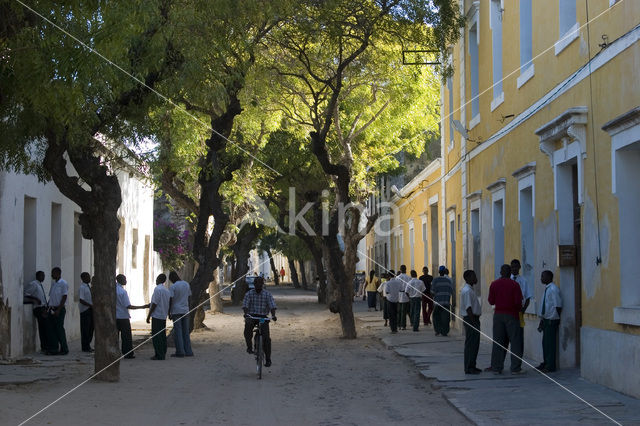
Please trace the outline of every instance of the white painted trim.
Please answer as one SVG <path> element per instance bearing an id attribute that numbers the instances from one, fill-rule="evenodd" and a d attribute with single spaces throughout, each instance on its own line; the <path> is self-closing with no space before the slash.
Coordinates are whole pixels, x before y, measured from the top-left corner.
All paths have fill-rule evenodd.
<path id="1" fill-rule="evenodd" d="M 481 119 L 480 113 L 478 113 L 470 120 L 469 125 L 469 130 L 472 130 L 475 126 L 479 124 Z"/>
<path id="2" fill-rule="evenodd" d="M 413 230 L 414 228 L 414 219 L 408 219 L 407 222 L 409 229 L 409 230 Z"/>
<path id="3" fill-rule="evenodd" d="M 521 69 L 521 73 L 519 77 L 517 79 L 517 86 L 518 90 L 521 87 L 534 76 L 535 72 L 535 68 L 533 63 L 529 61 L 527 68 L 523 69 L 522 67 Z"/>
<path id="4" fill-rule="evenodd" d="M 576 39 L 578 38 L 579 34 L 579 25 L 577 21 L 565 34 L 563 34 L 555 44 L 554 49 L 555 47 L 555 55 L 558 55 Z"/>
<path id="5" fill-rule="evenodd" d="M 492 221 L 491 219 L 492 230 L 494 227 L 494 204 L 502 199 L 502 226 L 505 227 L 505 187 L 497 190 L 492 193 L 492 209 L 491 207 Z"/>
<path id="6" fill-rule="evenodd" d="M 505 95 L 504 97 L 504 91 L 492 100 L 490 107 L 492 112 L 499 106 L 504 102 Z"/>
<path id="7" fill-rule="evenodd" d="M 590 75 L 588 66 L 584 66 L 558 84 L 525 110 L 519 114 L 508 124 L 492 135 L 485 141 L 469 152 L 469 161 L 477 156 L 522 124 L 535 115 L 544 105 L 549 103 L 561 96 L 581 82 Z M 640 25 L 610 44 L 607 48 L 599 53 L 592 59 L 591 72 L 593 73 L 640 40 Z"/>
<path id="8" fill-rule="evenodd" d="M 479 217 L 478 224 L 478 232 L 481 233 L 482 231 L 482 227 L 481 206 L 481 201 L 480 199 L 476 199 L 470 203 L 469 211 L 470 213 L 474 211 L 474 210 L 478 210 Z"/>
<path id="9" fill-rule="evenodd" d="M 611 136 L 611 153 L 612 175 L 612 193 L 616 195 L 616 151 L 634 143 L 640 141 L 640 107 L 637 107 L 608 122 L 601 127 Z"/>
<path id="10" fill-rule="evenodd" d="M 438 203 L 439 199 L 438 195 L 440 194 L 436 194 L 429 198 L 428 202 L 429 206 L 432 206 Z"/>
<path id="11" fill-rule="evenodd" d="M 520 196 L 520 192 L 527 189 L 527 188 L 531 188 L 532 194 L 532 199 L 531 214 L 535 219 L 535 172 L 532 173 L 523 177 L 519 179 L 518 184 L 518 220 L 520 221 L 521 215 Z"/>
<path id="12" fill-rule="evenodd" d="M 636 326 L 640 326 L 640 306 L 626 306 L 624 307 L 615 307 L 613 312 L 614 316 L 614 323 L 632 325 Z"/>
<path id="13" fill-rule="evenodd" d="M 476 27 L 477 39 L 477 44 L 479 47 L 480 39 L 480 22 L 479 15 L 480 1 L 474 1 L 471 5 L 467 14 L 467 20 L 469 23 L 467 27 L 470 29 L 475 22 Z"/>
<path id="14" fill-rule="evenodd" d="M 553 159 L 552 159 L 554 175 L 554 209 L 557 210 L 558 201 L 557 196 L 558 192 L 557 187 L 557 167 L 574 159 L 576 159 L 578 171 L 578 203 L 582 205 L 583 201 L 584 184 L 583 175 L 583 165 L 581 159 L 581 155 L 580 143 L 576 141 L 570 144 L 566 144 L 561 148 L 553 152 Z"/>

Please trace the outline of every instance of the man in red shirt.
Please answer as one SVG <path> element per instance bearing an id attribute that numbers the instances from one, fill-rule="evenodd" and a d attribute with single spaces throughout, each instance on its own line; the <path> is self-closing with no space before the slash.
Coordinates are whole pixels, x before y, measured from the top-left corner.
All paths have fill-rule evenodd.
<path id="1" fill-rule="evenodd" d="M 522 336 L 519 332 L 519 313 L 522 307 L 522 293 L 519 284 L 510 278 L 511 268 L 508 264 L 503 264 L 500 271 L 501 277 L 490 284 L 488 303 L 495 306 L 493 321 L 493 345 L 491 359 L 491 368 L 494 374 L 501 374 L 503 369 L 507 346 L 511 343 L 511 374 L 522 374 L 522 351 L 517 348 L 522 348 Z"/>

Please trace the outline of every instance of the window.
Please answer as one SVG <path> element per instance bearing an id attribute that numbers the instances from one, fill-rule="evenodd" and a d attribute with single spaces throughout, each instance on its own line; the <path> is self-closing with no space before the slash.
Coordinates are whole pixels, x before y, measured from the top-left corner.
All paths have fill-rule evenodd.
<path id="1" fill-rule="evenodd" d="M 133 269 L 137 269 L 137 264 L 138 250 L 137 252 L 138 244 L 138 229 L 134 228 L 132 232 L 132 249 L 131 260 L 132 264 L 131 265 Z"/>
<path id="2" fill-rule="evenodd" d="M 490 25 L 492 32 L 492 58 L 493 80 L 493 100 L 491 103 L 491 109 L 492 111 L 498 107 L 504 100 L 504 94 L 502 84 L 502 25 L 503 9 L 501 0 L 491 0 Z"/>
<path id="3" fill-rule="evenodd" d="M 25 195 L 24 200 L 24 207 L 23 238 L 23 280 L 25 284 L 28 283 L 35 278 L 37 253 L 37 199 Z"/>
<path id="4" fill-rule="evenodd" d="M 520 54 L 520 75 L 517 80 L 517 87 L 519 88 L 534 75 L 534 66 L 532 62 L 532 0 L 520 0 Z"/>
<path id="5" fill-rule="evenodd" d="M 79 290 L 81 283 L 80 276 L 83 271 L 83 256 L 82 258 L 83 250 L 83 240 L 81 227 L 79 221 L 80 217 L 80 213 L 76 212 L 74 214 L 74 274 L 73 278 L 74 288 L 74 300 L 79 300 Z"/>
<path id="6" fill-rule="evenodd" d="M 425 213 L 423 216 L 422 214 L 422 231 L 423 249 L 423 253 L 424 265 L 422 266 L 426 266 L 428 267 L 429 260 L 428 255 L 428 245 L 427 224 L 427 217 Z"/>
<path id="7" fill-rule="evenodd" d="M 534 294 L 533 287 L 535 280 L 534 274 L 535 256 L 535 247 L 534 243 L 535 233 L 534 227 L 535 207 L 535 163 L 531 162 L 512 174 L 518 181 L 518 217 L 520 224 L 520 233 L 521 237 L 520 248 L 520 259 L 522 267 L 521 274 L 526 280 L 530 290 L 530 294 Z M 528 310 L 529 313 L 535 313 L 535 303 L 530 303 Z"/>
<path id="8" fill-rule="evenodd" d="M 51 267 L 62 267 L 61 262 L 62 257 L 61 253 L 62 249 L 62 245 L 61 241 L 62 235 L 62 205 L 57 203 L 51 203 Z"/>
<path id="9" fill-rule="evenodd" d="M 638 211 L 640 211 L 640 156 L 640 106 L 604 125 L 603 129 L 611 135 L 612 157 L 612 192 L 618 200 L 619 246 L 620 254 L 620 300 L 621 306 L 614 309 L 614 322 L 624 324 L 640 326 L 640 288 L 637 284 L 637 278 L 640 273 L 640 263 L 637 256 L 640 251 L 640 228 L 637 224 Z"/>
<path id="10" fill-rule="evenodd" d="M 504 242 L 505 210 L 504 202 L 505 194 L 505 179 L 502 178 L 487 187 L 488 190 L 492 192 L 492 225 L 494 237 L 494 277 L 498 277 L 500 274 L 500 269 L 504 261 L 504 254 L 505 246 Z"/>
<path id="11" fill-rule="evenodd" d="M 453 88 L 452 79 L 450 76 L 447 80 L 447 87 L 449 95 L 449 135 L 449 150 L 453 149 L 454 145 L 454 132 L 453 119 L 454 121 L 453 114 Z"/>
<path id="12" fill-rule="evenodd" d="M 469 128 L 473 128 L 476 123 L 476 117 L 479 117 L 479 56 L 478 47 L 479 43 L 478 24 L 476 20 L 469 29 L 469 41 L 468 45 L 470 61 L 471 79 L 471 116 L 472 118 L 469 125 Z"/>
<path id="13" fill-rule="evenodd" d="M 414 251 L 415 237 L 413 220 L 412 219 L 409 223 L 409 237 L 410 259 L 410 269 L 415 269 L 414 255 Z"/>
<path id="14" fill-rule="evenodd" d="M 559 4 L 559 39 L 555 45 L 555 54 L 557 55 L 565 49 L 571 42 L 577 38 L 579 34 L 576 13 L 576 0 L 558 0 Z"/>

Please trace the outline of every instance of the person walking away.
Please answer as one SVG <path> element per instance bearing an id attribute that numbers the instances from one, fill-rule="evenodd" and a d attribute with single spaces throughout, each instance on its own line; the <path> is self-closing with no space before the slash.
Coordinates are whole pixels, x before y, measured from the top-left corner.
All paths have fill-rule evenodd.
<path id="1" fill-rule="evenodd" d="M 434 278 L 432 283 L 431 294 L 434 301 L 433 324 L 436 336 L 442 335 L 446 337 L 450 330 L 450 301 L 453 294 L 453 286 L 450 278 L 446 277 L 447 271 L 446 267 L 442 265 L 438 269 L 439 277 Z"/>
<path id="2" fill-rule="evenodd" d="M 91 275 L 86 272 L 82 272 L 80 276 L 81 280 L 80 286 L 78 290 L 79 296 L 78 304 L 79 308 L 80 316 L 81 346 L 83 352 L 94 352 L 90 345 L 93 338 L 94 330 L 92 295 L 90 286 L 91 280 Z"/>
<path id="3" fill-rule="evenodd" d="M 423 321 L 425 326 L 431 324 L 431 314 L 432 314 L 434 305 L 431 296 L 431 285 L 434 277 L 428 274 L 429 270 L 425 265 L 422 270 L 424 274 L 418 278 L 422 280 L 425 286 L 425 290 L 422 296 L 422 309 Z"/>
<path id="4" fill-rule="evenodd" d="M 194 355 L 192 350 L 190 338 L 190 318 L 189 311 L 191 291 L 189 284 L 185 281 L 181 280 L 176 271 L 171 271 L 169 275 L 169 279 L 172 283 L 170 290 L 170 316 L 173 323 L 174 337 L 176 352 L 171 357 L 190 357 Z"/>
<path id="5" fill-rule="evenodd" d="M 383 314 L 383 319 L 385 320 L 384 327 L 388 326 L 388 319 L 389 319 L 387 302 L 385 290 L 387 282 L 389 278 L 389 274 L 383 272 L 380 285 L 378 287 L 377 291 L 379 295 L 379 298 L 381 302 L 381 310 Z"/>
<path id="6" fill-rule="evenodd" d="M 285 271 L 284 267 L 281 267 L 280 274 L 281 282 L 284 283 Z"/>
<path id="7" fill-rule="evenodd" d="M 385 283 L 385 295 L 386 295 L 390 329 L 392 334 L 397 333 L 398 325 L 398 302 L 399 298 L 400 290 L 404 288 L 404 283 L 399 279 L 399 275 L 390 279 L 390 280 Z"/>
<path id="8" fill-rule="evenodd" d="M 37 271 L 35 275 L 35 279 L 26 285 L 23 291 L 23 296 L 26 303 L 32 303 L 32 312 L 36 320 L 38 329 L 38 334 L 40 342 L 40 351 L 44 354 L 49 354 L 53 351 L 50 347 L 49 336 L 53 333 L 49 330 L 48 305 L 45 291 L 43 286 L 43 282 L 46 274 L 42 271 Z"/>
<path id="9" fill-rule="evenodd" d="M 62 355 L 67 355 L 69 351 L 67 343 L 66 334 L 64 326 L 64 320 L 66 313 L 66 304 L 68 292 L 68 284 L 65 280 L 61 278 L 61 269 L 58 267 L 54 267 L 51 272 L 51 276 L 53 280 L 49 295 L 49 317 L 52 325 L 50 338 L 51 346 L 51 353 Z"/>
<path id="10" fill-rule="evenodd" d="M 521 374 L 522 354 L 519 350 L 522 346 L 518 339 L 520 338 L 519 327 L 519 316 L 522 306 L 522 293 L 519 284 L 515 281 L 510 279 L 511 271 L 510 265 L 504 264 L 501 268 L 500 273 L 501 277 L 490 284 L 488 303 L 495 306 L 493 321 L 493 345 L 491 357 L 491 368 L 494 374 L 502 374 L 507 347 L 511 341 L 511 374 Z"/>
<path id="11" fill-rule="evenodd" d="M 465 374 L 479 374 L 482 370 L 477 368 L 476 363 L 480 342 L 480 324 L 481 306 L 477 296 L 473 287 L 478 281 L 474 270 L 466 270 L 463 275 L 465 283 L 461 291 L 461 297 L 460 314 L 463 318 L 465 332 L 464 355 L 464 368 Z"/>
<path id="12" fill-rule="evenodd" d="M 377 299 L 376 301 L 377 289 L 380 284 L 379 278 L 375 275 L 375 271 L 371 269 L 369 276 L 366 281 L 365 292 L 366 290 L 368 305 L 368 311 L 374 310 L 377 311 Z"/>
<path id="13" fill-rule="evenodd" d="M 559 288 L 553 282 L 553 273 L 548 270 L 542 271 L 541 281 L 545 288 L 540 314 L 541 322 L 538 331 L 542 331 L 543 335 L 542 341 L 543 353 L 543 362 L 536 368 L 546 373 L 552 372 L 556 371 L 557 339 L 562 307 L 562 300 Z"/>
<path id="14" fill-rule="evenodd" d="M 521 264 L 518 259 L 513 259 L 510 264 L 511 268 L 511 274 L 510 278 L 518 283 L 520 287 L 523 296 L 522 305 L 519 315 L 519 335 L 518 342 L 520 342 L 521 346 L 518 351 L 523 354 L 524 346 L 524 329 L 525 325 L 524 314 L 530 303 L 532 295 L 525 278 L 520 274 Z"/>
<path id="15" fill-rule="evenodd" d="M 411 279 L 407 273 L 406 265 L 401 265 L 400 269 L 400 273 L 398 279 L 402 282 L 402 286 L 399 291 L 398 308 L 398 328 L 402 330 L 406 330 L 406 326 L 407 322 L 406 320 L 409 315 L 409 298 L 406 293 L 407 287 Z"/>
<path id="16" fill-rule="evenodd" d="M 253 354 L 252 338 L 253 334 L 253 329 L 258 323 L 261 328 L 265 358 L 265 367 L 270 367 L 272 364 L 272 351 L 269 327 L 269 323 L 267 320 L 260 325 L 259 320 L 249 318 L 248 316 L 255 317 L 266 318 L 270 312 L 274 323 L 277 319 L 275 313 L 277 308 L 272 294 L 268 291 L 263 289 L 264 284 L 264 280 L 259 277 L 254 281 L 254 289 L 249 290 L 244 297 L 242 307 L 245 317 L 244 337 L 247 348 L 247 353 Z"/>
<path id="17" fill-rule="evenodd" d="M 410 319 L 413 331 L 418 332 L 419 330 L 421 307 L 422 296 L 426 288 L 423 281 L 417 278 L 417 273 L 415 270 L 411 270 L 411 280 L 406 287 L 406 293 L 410 301 Z"/>
<path id="18" fill-rule="evenodd" d="M 167 352 L 166 325 L 166 320 L 168 316 L 171 296 L 169 289 L 164 285 L 167 279 L 165 274 L 159 274 L 156 279 L 156 286 L 153 292 L 151 300 L 150 307 L 146 320 L 148 324 L 151 320 L 151 327 L 152 341 L 155 353 L 151 360 L 164 360 Z"/>
<path id="19" fill-rule="evenodd" d="M 136 358 L 133 350 L 132 333 L 131 329 L 129 309 L 141 309 L 148 308 L 150 305 L 145 305 L 137 306 L 131 305 L 127 292 L 124 287 L 127 283 L 126 275 L 120 274 L 116 276 L 116 323 L 117 329 L 120 335 L 121 343 L 121 351 L 124 358 L 131 359 Z"/>

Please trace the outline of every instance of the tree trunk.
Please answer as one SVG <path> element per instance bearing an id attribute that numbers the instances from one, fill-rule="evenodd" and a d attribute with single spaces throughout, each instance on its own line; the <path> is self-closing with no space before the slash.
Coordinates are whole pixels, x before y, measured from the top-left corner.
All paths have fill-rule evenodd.
<path id="1" fill-rule="evenodd" d="M 266 250 L 268 254 L 269 257 L 271 270 L 273 274 L 274 278 L 274 282 L 277 287 L 280 283 L 280 280 L 279 273 L 275 265 L 271 249 L 270 248 Z"/>
<path id="2" fill-rule="evenodd" d="M 301 280 L 302 287 L 304 290 L 308 290 L 308 283 L 305 265 L 305 260 L 300 260 L 302 261 L 299 261 L 300 266 Z"/>
<path id="3" fill-rule="evenodd" d="M 354 269 L 350 273 L 343 262 L 342 255 L 337 239 L 337 235 L 330 235 L 324 238 L 329 259 L 328 272 L 330 286 L 329 299 L 329 310 L 334 313 L 339 313 L 342 327 L 343 338 L 350 339 L 355 339 L 357 336 L 352 308 L 354 291 L 352 283 L 354 274 Z"/>
<path id="4" fill-rule="evenodd" d="M 213 280 L 209 284 L 210 311 L 212 313 L 223 313 L 223 307 L 221 294 L 219 282 L 219 272 L 216 268 L 213 275 Z"/>
<path id="5" fill-rule="evenodd" d="M 102 220 L 103 226 L 96 229 L 93 239 L 94 267 L 94 275 L 92 279 L 92 290 L 95 336 L 94 373 L 100 373 L 96 376 L 97 380 L 112 382 L 119 381 L 119 359 L 121 354 L 115 316 L 116 294 L 115 284 L 117 248 L 120 223 L 115 214 L 111 218 Z"/>
<path id="6" fill-rule="evenodd" d="M 242 248 L 235 252 L 236 267 L 234 273 L 236 274 L 231 278 L 235 284 L 235 288 L 233 292 L 232 303 L 237 306 L 243 298 L 248 289 L 245 279 L 244 279 L 248 271 L 248 265 L 249 251 Z"/>
<path id="7" fill-rule="evenodd" d="M 318 285 L 317 289 L 318 303 L 323 304 L 327 304 L 327 280 L 323 260 L 323 249 L 315 237 L 302 234 L 298 236 L 304 241 L 312 255 L 316 271 L 316 281 Z"/>
<path id="8" fill-rule="evenodd" d="M 288 258 L 288 263 L 290 271 L 292 282 L 294 286 L 296 289 L 300 288 L 300 284 L 295 263 L 295 261 L 290 258 Z"/>

